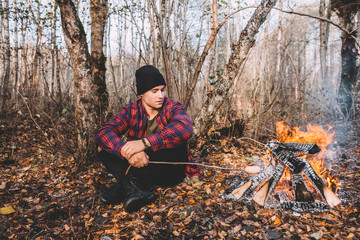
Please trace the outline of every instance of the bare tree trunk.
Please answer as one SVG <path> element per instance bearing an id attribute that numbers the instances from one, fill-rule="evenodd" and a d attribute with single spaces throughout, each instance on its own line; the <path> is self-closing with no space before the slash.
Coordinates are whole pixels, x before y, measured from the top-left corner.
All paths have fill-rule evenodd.
<path id="1" fill-rule="evenodd" d="M 4 44 L 2 36 L 3 36 L 3 12 L 4 10 L 2 1 L 0 1 L 0 33 L 0 52 L 2 53 L 4 52 L 3 48 L 3 44 Z M 1 74 L 5 66 L 4 56 L 3 53 L 0 57 L 0 59 L 2 62 L 2 64 L 0 66 L 0 74 Z M 2 83 L 0 80 L 0 91 L 1 91 Z M 0 93 L 0 98 L 1 96 L 1 92 Z"/>
<path id="2" fill-rule="evenodd" d="M 203 65 L 206 57 L 208 54 L 210 48 L 213 44 L 216 38 L 217 34 L 221 27 L 218 23 L 217 12 L 217 2 L 216 0 L 212 0 L 211 5 L 211 33 L 202 53 L 199 60 L 192 78 L 191 80 L 189 89 L 185 98 L 184 105 L 185 108 L 188 108 L 189 105 L 194 91 L 196 86 L 197 81 Z"/>
<path id="3" fill-rule="evenodd" d="M 91 57 L 88 51 L 88 47 L 86 39 L 86 35 L 82 24 L 77 14 L 75 6 L 72 1 L 62 0 L 56 0 L 60 8 L 62 23 L 62 28 L 64 33 L 65 41 L 67 45 L 74 73 L 75 116 L 75 120 L 77 128 L 78 137 L 79 153 L 81 158 L 94 154 L 95 146 L 95 126 L 94 103 L 94 97 L 92 77 Z"/>
<path id="4" fill-rule="evenodd" d="M 95 96 L 95 108 L 98 118 L 98 122 L 101 126 L 105 119 L 105 113 L 107 109 L 108 105 L 108 92 L 107 92 L 105 75 L 106 69 L 106 58 L 103 51 L 104 35 L 107 20 L 108 8 L 108 4 L 107 0 L 91 0 L 90 3 L 91 27 L 91 53 L 93 68 L 93 76 Z"/>
<path id="5" fill-rule="evenodd" d="M 167 50 L 167 46 L 168 48 L 164 34 L 163 19 L 163 18 L 165 14 L 165 1 L 161 0 L 161 9 L 162 13 L 158 13 L 156 5 L 155 0 L 151 0 L 153 12 L 156 16 L 159 29 L 160 46 L 162 55 L 163 65 L 164 65 L 165 79 L 167 83 L 167 94 L 170 98 L 172 95 L 172 85 L 171 87 L 172 80 L 170 72 L 170 65 L 168 56 L 166 48 Z"/>
<path id="6" fill-rule="evenodd" d="M 147 3 L 146 3 L 149 16 L 149 20 L 151 29 L 151 36 L 153 51 L 153 60 L 152 62 L 153 66 L 157 68 L 158 67 L 157 58 L 157 48 L 156 31 L 155 27 L 154 18 L 150 8 L 150 3 L 148 0 Z"/>
<path id="7" fill-rule="evenodd" d="M 60 64 L 59 55 L 56 43 L 56 27 L 57 13 L 56 15 L 57 6 L 55 0 L 52 0 L 52 12 L 51 27 L 52 25 L 51 32 L 51 55 L 52 65 L 51 74 L 52 84 L 57 84 L 57 98 L 58 104 L 57 102 L 58 108 L 58 110 L 61 114 L 63 107 L 63 103 L 61 87 L 61 83 L 59 73 L 60 75 Z"/>
<path id="8" fill-rule="evenodd" d="M 350 116 L 353 103 L 353 96 L 352 92 L 357 80 L 359 66 L 357 61 L 359 56 L 358 50 L 356 46 L 356 40 L 358 32 L 357 25 L 355 20 L 360 8 L 357 0 L 343 2 L 341 1 L 331 0 L 331 7 L 337 14 L 344 27 L 349 33 L 343 31 L 341 36 L 342 46 L 341 50 L 342 64 L 341 81 L 338 93 L 338 102 L 342 111 L 345 116 Z"/>
<path id="9" fill-rule="evenodd" d="M 320 49 L 319 47 L 320 53 L 320 60 L 321 74 L 322 84 L 327 91 L 328 80 L 327 75 L 328 77 L 327 61 L 328 49 L 329 25 L 329 23 L 324 21 L 320 21 Z M 330 18 L 330 6 L 326 7 L 326 5 L 325 0 L 320 0 L 319 15 L 324 18 Z"/>
<path id="10" fill-rule="evenodd" d="M 37 105 L 35 103 L 39 95 L 40 91 L 40 83 L 39 68 L 39 64 L 41 52 L 40 48 L 42 36 L 42 29 L 40 21 L 40 2 L 37 2 L 37 17 L 35 23 L 36 21 L 37 28 L 36 30 L 37 34 L 35 47 L 35 51 L 32 64 L 32 69 L 31 78 L 30 89 L 28 89 L 32 98 L 32 100 L 30 106 L 33 107 Z M 30 11 L 32 12 L 31 6 L 29 4 Z"/>
<path id="11" fill-rule="evenodd" d="M 194 121 L 195 128 L 194 131 L 195 138 L 205 132 L 215 115 L 215 114 L 222 104 L 224 100 L 228 98 L 229 92 L 234 80 L 237 75 L 240 68 L 247 56 L 247 54 L 255 43 L 255 37 L 260 27 L 267 17 L 272 7 L 276 4 L 277 0 L 263 0 L 250 19 L 245 28 L 241 33 L 238 42 L 232 46 L 232 52 L 229 60 L 223 72 L 220 76 L 215 86 L 216 88 L 213 92 L 212 96 L 208 98 L 200 112 Z"/>
<path id="12" fill-rule="evenodd" d="M 30 86 L 28 74 L 27 54 L 27 47 L 25 43 L 26 37 L 26 31 L 28 24 L 28 19 L 26 18 L 22 18 L 21 21 L 22 37 L 21 50 L 22 66 L 23 64 L 22 70 L 23 68 L 23 77 L 22 92 L 25 92 L 25 90 L 30 88 Z M 25 20 L 25 24 L 24 22 Z"/>
<path id="13" fill-rule="evenodd" d="M 15 73 L 14 90 L 14 94 L 13 94 L 15 102 L 15 106 L 17 107 L 18 97 L 18 88 L 19 70 L 19 56 L 18 29 L 18 13 L 17 2 L 18 1 L 14 0 L 13 4 L 14 6 L 14 15 L 15 13 L 14 20 L 14 32 L 15 38 L 14 36 L 15 54 L 15 63 L 14 61 L 15 67 L 14 66 Z"/>
<path id="14" fill-rule="evenodd" d="M 4 33 L 3 31 L 4 37 L 4 72 L 2 78 L 1 84 L 0 107 L 0 112 L 2 116 L 5 112 L 6 99 L 7 91 L 10 75 L 10 53 L 11 55 L 10 46 L 10 41 L 9 20 L 9 0 L 4 0 L 3 9 L 3 23 Z"/>

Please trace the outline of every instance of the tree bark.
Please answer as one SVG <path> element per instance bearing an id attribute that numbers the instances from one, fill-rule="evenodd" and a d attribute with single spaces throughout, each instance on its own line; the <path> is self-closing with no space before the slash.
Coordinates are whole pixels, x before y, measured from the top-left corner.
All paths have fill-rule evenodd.
<path id="1" fill-rule="evenodd" d="M 91 57 L 88 51 L 88 47 L 86 39 L 86 35 L 82 24 L 79 18 L 74 4 L 72 1 L 64 0 L 56 0 L 60 8 L 62 23 L 62 27 L 71 62 L 73 67 L 74 75 L 74 83 L 75 123 L 77 128 L 78 140 L 78 153 L 80 158 L 83 158 L 92 154 L 95 149 L 95 125 L 94 104 Z"/>
<path id="2" fill-rule="evenodd" d="M 51 27 L 52 25 L 51 32 L 51 48 L 52 54 L 51 52 L 52 66 L 51 72 L 52 78 L 52 84 L 56 83 L 57 87 L 57 101 L 58 109 L 59 113 L 61 113 L 63 108 L 63 104 L 62 93 L 60 77 L 60 62 L 59 55 L 56 43 L 56 25 L 57 13 L 56 15 L 57 6 L 55 0 L 52 0 L 52 12 Z"/>
<path id="3" fill-rule="evenodd" d="M 206 57 L 208 54 L 209 50 L 213 44 L 220 29 L 222 25 L 219 26 L 218 21 L 217 14 L 217 2 L 216 0 L 212 0 L 211 5 L 211 32 L 208 40 L 201 55 L 199 60 L 192 78 L 190 82 L 190 86 L 187 92 L 184 103 L 184 107 L 187 109 L 188 108 L 194 91 L 197 83 L 198 78 L 200 73 Z"/>
<path id="4" fill-rule="evenodd" d="M 36 38 L 35 51 L 32 63 L 30 80 L 31 80 L 30 84 L 29 95 L 31 96 L 32 100 L 30 103 L 30 107 L 32 108 L 36 106 L 35 102 L 37 102 L 39 96 L 40 90 L 40 75 L 39 77 L 40 72 L 39 70 L 41 51 L 40 47 L 42 36 L 42 29 L 40 21 L 40 7 L 41 3 L 37 1 L 37 14 L 36 19 L 31 6 L 32 5 L 29 5 L 29 9 L 35 20 L 36 26 Z"/>
<path id="5" fill-rule="evenodd" d="M 320 49 L 319 47 L 320 53 L 320 64 L 321 70 L 322 84 L 327 91 L 328 80 L 327 77 L 328 76 L 327 61 L 328 47 L 329 27 L 329 23 L 324 21 L 320 21 L 320 27 L 319 25 L 320 31 Z M 329 19 L 330 17 L 330 7 L 325 5 L 325 0 L 320 0 L 319 14 L 321 17 Z"/>
<path id="6" fill-rule="evenodd" d="M 157 45 L 156 36 L 155 27 L 154 18 L 150 8 L 150 3 L 148 0 L 146 3 L 147 9 L 149 16 L 149 20 L 151 31 L 151 38 L 153 50 L 153 60 L 152 62 L 153 66 L 157 68 L 158 67 L 157 60 Z"/>
<path id="7" fill-rule="evenodd" d="M 358 14 L 360 6 L 358 5 L 358 1 L 354 0 L 341 1 L 335 0 L 331 0 L 331 8 L 335 11 L 339 18 L 343 27 L 349 32 L 342 32 L 341 41 L 342 41 L 341 54 L 342 62 L 341 79 L 340 86 L 338 92 L 338 102 L 340 106 L 341 111 L 345 116 L 349 116 L 351 112 L 353 100 L 353 96 L 352 91 L 356 83 L 358 74 L 358 65 L 357 61 L 359 56 L 358 50 L 356 46 L 356 38 L 358 33 L 356 21 L 356 14 Z"/>
<path id="8" fill-rule="evenodd" d="M 250 19 L 245 28 L 241 33 L 238 42 L 232 45 L 232 52 L 223 72 L 218 79 L 215 86 L 217 88 L 208 97 L 202 109 L 194 121 L 195 128 L 194 129 L 194 138 L 196 139 L 199 135 L 204 133 L 209 126 L 217 111 L 221 106 L 224 100 L 229 97 L 229 91 L 237 74 L 249 51 L 255 43 L 255 37 L 260 27 L 267 17 L 272 7 L 276 4 L 277 0 L 263 0 Z"/>
<path id="9" fill-rule="evenodd" d="M 164 68 L 165 75 L 165 79 L 167 84 L 167 94 L 170 98 L 172 95 L 172 85 L 171 87 L 172 79 L 170 73 L 170 65 L 168 56 L 167 52 L 167 48 L 168 46 L 164 35 L 163 18 L 165 18 L 165 14 L 166 2 L 162 0 L 161 4 L 161 10 L 162 12 L 160 13 L 157 11 L 156 4 L 155 0 L 151 0 L 152 6 L 153 11 L 156 17 L 159 29 L 160 46 Z"/>
<path id="10" fill-rule="evenodd" d="M 14 15 L 15 13 L 14 20 L 14 32 L 15 38 L 14 36 L 15 54 L 15 63 L 14 61 L 15 67 L 14 65 L 15 75 L 14 86 L 13 88 L 14 92 L 13 97 L 15 101 L 15 105 L 17 108 L 18 93 L 18 89 L 19 71 L 19 49 L 18 42 L 19 44 L 18 37 L 18 13 L 17 2 L 18 1 L 14 0 L 13 4 L 14 6 Z"/>
<path id="11" fill-rule="evenodd" d="M 108 4 L 107 0 L 91 0 L 90 3 L 91 27 L 91 54 L 93 67 L 93 71 L 92 73 L 94 85 L 95 97 L 95 108 L 98 120 L 99 126 L 103 123 L 105 119 L 105 113 L 107 109 L 108 105 L 108 92 L 107 92 L 105 75 L 106 69 L 106 58 L 103 51 L 104 35 L 107 20 L 108 8 Z"/>
<path id="12" fill-rule="evenodd" d="M 1 83 L 0 108 L 0 112 L 2 116 L 5 112 L 6 98 L 7 91 L 10 75 L 10 41 L 9 20 L 9 0 L 5 0 L 3 6 L 3 15 L 2 22 L 4 30 L 3 32 L 4 38 L 4 70 Z"/>

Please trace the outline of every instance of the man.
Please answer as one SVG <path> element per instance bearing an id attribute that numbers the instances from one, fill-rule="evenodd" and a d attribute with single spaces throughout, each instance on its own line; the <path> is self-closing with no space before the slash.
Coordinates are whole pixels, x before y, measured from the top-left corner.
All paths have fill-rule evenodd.
<path id="1" fill-rule="evenodd" d="M 149 64 L 136 70 L 136 86 L 139 97 L 137 101 L 126 105 L 117 116 L 102 127 L 97 134 L 97 142 L 101 149 L 99 158 L 118 181 L 101 195 L 100 200 L 106 204 L 117 204 L 123 202 L 126 211 L 135 212 L 155 198 L 148 188 L 155 185 L 166 186 L 174 185 L 184 180 L 185 176 L 200 176 L 199 168 L 189 165 L 177 165 L 151 164 L 151 161 L 184 162 L 192 161 L 190 153 L 186 143 L 192 134 L 192 122 L 180 103 L 165 96 L 165 90 L 166 84 L 162 74 L 154 67 Z M 122 140 L 122 136 L 127 132 L 127 141 Z"/>

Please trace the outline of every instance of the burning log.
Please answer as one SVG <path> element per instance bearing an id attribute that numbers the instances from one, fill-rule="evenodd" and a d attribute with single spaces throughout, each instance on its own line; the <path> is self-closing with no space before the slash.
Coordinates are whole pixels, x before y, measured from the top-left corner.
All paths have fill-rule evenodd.
<path id="1" fill-rule="evenodd" d="M 315 187 L 324 201 L 326 201 L 330 207 L 334 207 L 339 204 L 340 204 L 340 200 L 330 189 L 327 185 L 326 183 L 318 174 L 306 160 L 306 165 L 303 171 L 304 173 Z"/>
<path id="2" fill-rule="evenodd" d="M 232 191 L 232 194 L 236 199 L 240 199 L 242 196 L 246 196 L 249 192 L 250 193 L 258 186 L 269 177 L 274 173 L 274 167 L 273 165 L 269 165 L 265 170 L 259 173 L 252 176 L 249 181 L 244 184 L 238 188 Z"/>
<path id="3" fill-rule="evenodd" d="M 268 142 L 265 146 L 287 167 L 291 170 L 291 172 L 299 173 L 300 172 L 304 169 L 305 165 L 305 160 L 301 159 L 292 152 L 287 149 L 286 145 L 283 144 L 277 141 Z"/>
<path id="4" fill-rule="evenodd" d="M 314 143 L 280 143 L 286 147 L 288 151 L 291 151 L 295 153 L 303 153 L 309 155 L 315 154 L 321 151 L 320 147 L 316 146 L 318 145 Z"/>
<path id="5" fill-rule="evenodd" d="M 281 177 L 286 167 L 287 167 L 291 170 L 292 185 L 295 197 L 295 201 L 280 201 L 281 205 L 284 209 L 292 209 L 296 211 L 303 211 L 310 210 L 314 208 L 322 209 L 325 207 L 324 203 L 316 203 L 313 194 L 308 189 L 302 175 L 302 171 L 314 186 L 319 193 L 321 197 L 330 207 L 334 207 L 342 201 L 333 193 L 322 178 L 317 173 L 306 159 L 299 158 L 295 153 L 314 154 L 320 152 L 321 150 L 315 143 L 281 143 L 277 141 L 273 141 L 266 144 L 266 146 L 279 161 L 277 161 L 277 165 L 270 165 L 263 171 L 252 176 L 249 181 L 244 184 L 233 191 L 232 195 L 237 199 L 250 194 L 263 182 L 266 181 L 256 194 L 254 195 L 253 200 L 260 205 L 264 206 L 267 200 L 275 188 Z"/>
<path id="6" fill-rule="evenodd" d="M 302 173 L 298 173 L 296 174 L 291 174 L 292 182 L 293 189 L 295 197 L 295 201 L 300 202 L 314 202 L 314 198 L 312 194 L 308 189 L 306 186 Z"/>
<path id="7" fill-rule="evenodd" d="M 274 189 L 276 185 L 280 179 L 283 174 L 285 168 L 282 164 L 278 164 L 276 167 L 274 172 L 270 179 L 266 182 L 262 188 L 257 192 L 253 198 L 253 200 L 257 203 L 262 206 L 264 206 L 266 201 Z"/>
<path id="8" fill-rule="evenodd" d="M 298 212 L 310 211 L 314 210 L 321 211 L 325 209 L 326 209 L 326 204 L 325 204 L 322 202 L 302 202 L 292 201 L 288 201 L 286 202 L 282 202 L 280 203 L 281 207 L 285 210 L 292 210 Z"/>

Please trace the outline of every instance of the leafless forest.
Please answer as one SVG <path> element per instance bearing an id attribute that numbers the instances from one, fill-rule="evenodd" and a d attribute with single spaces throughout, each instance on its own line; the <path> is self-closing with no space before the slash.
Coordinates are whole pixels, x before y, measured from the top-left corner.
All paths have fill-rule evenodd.
<path id="1" fill-rule="evenodd" d="M 359 217 L 360 207 L 359 193 L 360 165 L 359 129 L 360 83 L 359 77 L 360 19 L 360 2 L 355 0 L 250 0 L 140 0 L 0 0 L 0 239 L 299 239 L 360 239 Z M 136 99 L 135 70 L 146 64 L 152 64 L 161 71 L 167 83 L 166 93 L 169 97 L 181 101 L 193 121 L 194 131 L 190 144 L 195 163 L 213 165 L 202 168 L 203 180 L 197 183 L 185 182 L 172 188 L 156 188 L 157 201 L 130 215 L 119 205 L 106 207 L 100 203 L 99 196 L 112 180 L 96 158 L 95 134 L 99 127 L 112 118 L 127 104 Z M 316 142 L 328 154 L 320 161 L 306 162 L 307 174 L 313 167 L 328 183 L 322 187 L 340 199 L 330 207 L 313 186 L 303 192 L 314 195 L 310 201 L 301 204 L 303 212 L 264 207 L 245 202 L 226 198 L 236 185 L 240 198 L 244 193 L 243 188 L 252 186 L 253 177 L 243 169 L 250 166 L 264 169 L 269 157 L 263 143 L 276 138 L 291 145 Z M 316 124 L 316 140 L 297 138 L 307 124 Z M 274 179 L 290 183 L 283 174 L 285 159 L 276 166 L 279 171 L 260 187 L 264 189 Z M 274 202 L 279 200 L 274 186 L 265 196 Z M 319 206 L 327 208 L 316 212 L 305 211 L 307 206 Z M 276 127 L 279 121 L 286 121 L 282 137 Z M 212 168 L 217 166 L 230 168 L 229 172 Z M 276 186 L 276 190 L 286 191 L 289 187 Z M 302 185 L 307 187 L 300 174 L 296 173 Z M 297 165 L 304 160 L 296 157 Z M 319 144 L 328 141 L 326 146 Z"/>
<path id="2" fill-rule="evenodd" d="M 105 58 L 97 58 L 98 63 L 106 59 L 106 66 L 99 72 L 105 76 L 105 91 L 108 95 L 108 103 L 102 106 L 101 114 L 108 119 L 126 104 L 136 98 L 134 87 L 134 71 L 143 64 L 151 64 L 160 68 L 168 82 L 167 95 L 183 102 L 192 118 L 196 119 L 207 100 L 211 100 L 217 96 L 228 67 L 232 60 L 234 45 L 238 45 L 241 32 L 247 25 L 259 2 L 255 1 L 153 1 L 129 1 L 101 1 L 102 9 L 91 14 L 90 1 L 75 1 L 76 13 L 84 28 L 89 52 L 93 57 L 103 53 Z M 342 44 L 346 49 L 345 35 L 353 40 L 350 51 L 356 51 L 351 55 L 357 65 L 358 25 L 357 5 L 345 15 L 341 13 L 343 7 L 327 1 L 308 1 L 302 2 L 282 0 L 278 2 L 268 15 L 266 21 L 259 27 L 254 46 L 244 53 L 242 63 L 237 66 L 235 77 L 224 90 L 228 93 L 221 95 L 221 101 L 206 127 L 212 124 L 217 128 L 228 126 L 237 119 L 245 120 L 248 135 L 255 138 L 272 133 L 275 121 L 286 120 L 296 125 L 318 122 L 349 120 L 356 117 L 356 106 L 358 100 L 357 81 L 352 82 L 346 93 L 351 96 L 351 104 L 341 109 L 341 91 L 342 71 L 350 70 L 342 62 Z M 1 19 L 1 59 L 3 63 L 0 67 L 2 97 L 1 101 L 2 115 L 21 109 L 26 102 L 34 114 L 43 111 L 55 114 L 78 105 L 74 96 L 74 68 L 80 68 L 72 63 L 61 25 L 60 9 L 56 1 L 3 1 Z M 195 125 L 200 134 L 206 132 L 205 127 Z M 102 23 L 95 25 L 96 14 L 100 16 Z M 93 59 L 92 69 L 101 69 Z M 96 98 L 94 104 L 101 104 L 102 99 Z M 91 89 L 86 89 L 89 94 L 97 96 Z M 96 39 L 96 30 L 101 37 Z"/>

